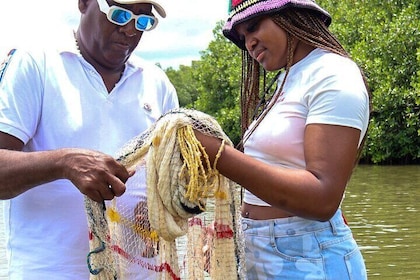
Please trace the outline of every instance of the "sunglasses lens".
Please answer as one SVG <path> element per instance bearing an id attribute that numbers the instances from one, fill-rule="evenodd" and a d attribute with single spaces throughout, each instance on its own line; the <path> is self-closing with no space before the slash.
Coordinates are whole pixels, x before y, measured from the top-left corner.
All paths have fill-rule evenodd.
<path id="1" fill-rule="evenodd" d="M 112 6 L 107 14 L 108 21 L 109 20 L 115 24 L 120 25 L 120 26 L 125 25 L 130 22 L 133 18 L 136 19 L 136 29 L 143 31 L 147 31 L 151 30 L 155 27 L 157 23 L 157 19 L 153 16 L 149 15 L 144 15 L 142 14 L 137 16 L 133 14 L 130 10 L 126 10 L 120 7 L 116 6 Z"/>
<path id="2" fill-rule="evenodd" d="M 152 29 L 155 24 L 156 19 L 152 17 L 141 15 L 140 15 L 137 20 L 136 25 L 137 29 L 141 30 L 142 31 L 146 31 Z"/>
<path id="3" fill-rule="evenodd" d="M 112 11 L 111 15 L 111 19 L 115 22 L 119 24 L 125 24 L 131 20 L 131 14 L 127 11 L 116 9 Z"/>

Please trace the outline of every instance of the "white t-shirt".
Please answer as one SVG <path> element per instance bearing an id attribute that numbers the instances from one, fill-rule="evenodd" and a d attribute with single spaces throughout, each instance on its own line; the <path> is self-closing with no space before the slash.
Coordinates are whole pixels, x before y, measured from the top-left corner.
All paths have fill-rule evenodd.
<path id="1" fill-rule="evenodd" d="M 346 126 L 361 130 L 359 146 L 367 130 L 369 117 L 369 105 L 368 94 L 359 69 L 355 63 L 349 59 L 320 49 L 315 50 L 291 67 L 289 74 L 280 97 L 246 142 L 244 148 L 245 153 L 268 164 L 285 168 L 296 169 L 304 169 L 306 165 L 304 157 L 304 132 L 306 125 L 315 123 Z M 248 191 L 245 191 L 244 199 L 246 203 L 263 206 L 271 206 Z M 284 78 L 285 72 L 279 78 L 279 86 Z"/>
<path id="2" fill-rule="evenodd" d="M 24 151 L 40 151 L 57 149 L 65 147 L 78 147 L 96 150 L 113 156 L 126 142 L 144 131 L 164 113 L 179 106 L 175 89 L 163 71 L 156 66 L 134 57 L 130 59 L 120 80 L 109 94 L 101 77 L 95 69 L 83 59 L 73 44 L 69 49 L 27 52 L 18 50 L 12 56 L 1 76 L 0 85 L 0 131 L 13 135 L 24 142 Z M 4 213 L 6 228 L 6 242 L 10 280 L 89 279 L 86 257 L 89 251 L 87 218 L 84 209 L 83 196 L 69 180 L 58 180 L 34 188 L 15 198 L 5 201 Z"/>

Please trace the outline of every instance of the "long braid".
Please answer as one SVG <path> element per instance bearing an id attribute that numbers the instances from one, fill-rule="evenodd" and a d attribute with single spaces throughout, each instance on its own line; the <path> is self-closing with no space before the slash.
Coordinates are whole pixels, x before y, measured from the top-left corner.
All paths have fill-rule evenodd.
<path id="1" fill-rule="evenodd" d="M 261 69 L 257 61 L 251 58 L 247 51 L 242 51 L 242 58 L 243 61 L 242 66 L 242 76 L 241 99 L 241 127 L 242 139 L 250 123 L 251 118 L 254 111 L 256 107 L 260 100 L 259 94 L 260 90 L 260 73 Z M 239 150 L 240 149 L 244 148 L 238 146 Z"/>
<path id="2" fill-rule="evenodd" d="M 315 47 L 324 49 L 343 56 L 348 57 L 350 56 L 341 44 L 315 12 L 303 9 L 288 9 L 281 13 L 272 16 L 273 21 L 281 27 L 289 32 L 299 40 L 307 44 Z"/>

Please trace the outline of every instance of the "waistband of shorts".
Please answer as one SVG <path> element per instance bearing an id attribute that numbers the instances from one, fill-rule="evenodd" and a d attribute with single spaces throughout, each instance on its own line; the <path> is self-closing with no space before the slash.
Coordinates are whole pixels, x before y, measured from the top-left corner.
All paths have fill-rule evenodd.
<path id="1" fill-rule="evenodd" d="M 271 228 L 272 228 L 274 235 L 279 237 L 284 236 L 289 236 L 294 235 L 305 234 L 309 232 L 314 232 L 324 230 L 328 228 L 335 230 L 338 226 L 345 225 L 341 209 L 338 209 L 334 215 L 330 220 L 324 222 L 313 220 L 311 220 L 295 216 L 295 217 L 282 218 L 266 220 L 254 220 L 246 218 L 242 218 L 242 229 L 247 232 L 251 231 L 255 234 L 260 236 L 264 235 L 268 235 L 271 230 L 267 229 Z"/>

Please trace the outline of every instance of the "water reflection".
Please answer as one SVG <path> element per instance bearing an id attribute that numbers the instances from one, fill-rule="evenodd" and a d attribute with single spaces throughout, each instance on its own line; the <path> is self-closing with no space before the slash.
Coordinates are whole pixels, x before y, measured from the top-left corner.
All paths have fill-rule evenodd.
<path id="1" fill-rule="evenodd" d="M 376 279 L 401 279 L 408 280 L 420 279 L 420 246 L 418 241 L 420 237 L 419 225 L 420 175 L 420 166 L 369 166 L 361 165 L 356 170 L 349 184 L 343 206 L 344 213 L 362 250 L 367 266 L 369 280 Z M 2 220 L 0 214 L 0 280 L 7 280 L 5 272 L 5 260 L 3 240 L 4 236 Z"/>
<path id="2" fill-rule="evenodd" d="M 418 229 L 419 223 L 420 175 L 420 166 L 366 166 L 362 165 L 357 168 L 353 177 L 349 184 L 344 202 L 343 209 L 355 236 L 362 250 L 368 270 L 369 279 L 420 279 L 420 262 L 420 247 L 418 243 L 420 235 Z"/>

